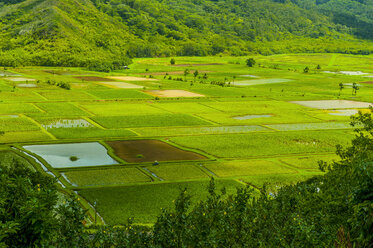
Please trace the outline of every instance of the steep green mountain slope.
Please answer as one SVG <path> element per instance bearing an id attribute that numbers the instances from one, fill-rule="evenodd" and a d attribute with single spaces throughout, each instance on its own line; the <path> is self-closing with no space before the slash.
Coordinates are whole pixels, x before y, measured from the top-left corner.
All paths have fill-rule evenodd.
<path id="1" fill-rule="evenodd" d="M 126 48 L 128 41 L 136 39 L 128 32 L 128 28 L 125 26 L 97 10 L 91 2 L 86 0 L 65 0 L 61 1 L 55 0 L 27 0 L 17 4 L 11 4 L 0 8 L 0 47 L 2 52 L 0 60 L 2 64 L 9 65 L 26 64 L 43 65 L 84 66 L 96 61 L 103 60 L 115 61 L 126 63 Z"/>
<path id="2" fill-rule="evenodd" d="M 257 53 L 267 55 L 277 53 L 308 52 L 335 52 L 361 54 L 370 54 L 373 50 L 372 36 L 373 23 L 372 0 L 294 0 L 91 0 L 0 0 L 0 65 L 52 65 L 75 66 L 100 65 L 104 61 L 110 64 L 122 65 L 128 63 L 127 57 L 173 56 L 178 55 L 197 56 L 221 54 L 242 55 Z M 359 38 L 369 39 L 364 41 Z"/>

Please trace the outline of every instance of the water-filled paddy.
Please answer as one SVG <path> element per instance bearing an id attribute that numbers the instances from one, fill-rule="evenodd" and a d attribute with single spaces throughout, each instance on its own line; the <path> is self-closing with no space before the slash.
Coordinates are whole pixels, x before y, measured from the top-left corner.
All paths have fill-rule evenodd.
<path id="1" fill-rule="evenodd" d="M 317 100 L 313 101 L 294 101 L 291 103 L 295 103 L 304 106 L 312 108 L 321 109 L 338 109 L 359 108 L 368 108 L 373 105 L 372 103 L 355 101 L 345 100 Z"/>
<path id="2" fill-rule="evenodd" d="M 335 72 L 329 71 L 324 71 L 324 73 L 336 74 L 340 74 L 352 76 L 356 76 L 367 75 L 370 73 L 366 73 L 359 71 L 339 71 Z"/>
<path id="3" fill-rule="evenodd" d="M 43 127 L 47 129 L 56 128 L 69 128 L 88 127 L 93 127 L 93 125 L 87 121 L 83 119 L 61 119 L 57 120 L 51 121 L 42 125 Z"/>
<path id="4" fill-rule="evenodd" d="M 238 116 L 232 117 L 233 119 L 240 120 L 246 120 L 260 118 L 268 118 L 273 116 L 271 115 L 247 115 L 243 116 Z"/>
<path id="5" fill-rule="evenodd" d="M 105 142 L 113 148 L 116 155 L 126 161 L 131 162 L 145 162 L 164 161 L 187 160 L 202 160 L 207 158 L 197 153 L 183 150 L 161 141 L 157 140 L 130 140 L 128 141 L 119 141 Z"/>
<path id="6" fill-rule="evenodd" d="M 6 80 L 16 82 L 31 81 L 35 81 L 37 80 L 30 78 L 17 77 L 13 78 L 5 78 Z"/>
<path id="7" fill-rule="evenodd" d="M 17 87 L 22 88 L 36 88 L 39 87 L 35 84 L 17 84 Z"/>
<path id="8" fill-rule="evenodd" d="M 21 76 L 19 74 L 11 73 L 13 72 L 0 71 L 0 75 L 1 77 L 6 76 Z"/>
<path id="9" fill-rule="evenodd" d="M 58 144 L 34 145 L 26 146 L 22 147 L 25 149 L 40 156 L 54 168 L 67 168 L 71 167 L 92 166 L 108 165 L 115 164 L 119 163 L 116 161 L 107 154 L 106 148 L 99 143 L 95 142 L 91 143 L 80 143 Z"/>
<path id="10" fill-rule="evenodd" d="M 354 115 L 358 113 L 358 110 L 353 109 L 351 110 L 339 110 L 335 112 L 329 113 L 330 115 L 339 116 L 349 116 Z"/>

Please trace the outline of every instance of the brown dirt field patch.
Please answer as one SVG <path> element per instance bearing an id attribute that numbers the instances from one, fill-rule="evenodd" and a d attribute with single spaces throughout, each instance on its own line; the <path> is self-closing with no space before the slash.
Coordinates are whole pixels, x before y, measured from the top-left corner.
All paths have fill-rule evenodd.
<path id="1" fill-rule="evenodd" d="M 202 66 L 217 65 L 223 65 L 223 63 L 207 63 L 203 64 L 176 64 L 171 66 L 174 66 L 179 67 L 194 66 Z"/>
<path id="2" fill-rule="evenodd" d="M 44 70 L 45 73 L 47 73 L 55 75 L 55 74 L 58 75 L 78 75 L 83 73 L 67 70 Z M 84 74 L 86 74 L 85 72 Z"/>
<path id="3" fill-rule="evenodd" d="M 183 90 L 149 90 L 144 92 L 154 96 L 163 97 L 204 97 L 204 95 L 187 91 Z"/>
<path id="4" fill-rule="evenodd" d="M 363 82 L 359 82 L 361 83 L 368 84 L 373 84 L 373 81 L 367 81 Z"/>
<path id="5" fill-rule="evenodd" d="M 108 78 L 99 77 L 95 76 L 76 76 L 75 78 L 80 80 L 91 81 L 115 81 Z"/>
<path id="6" fill-rule="evenodd" d="M 186 160 L 203 160 L 207 159 L 206 157 L 196 153 L 188 151 L 183 150 L 161 141 L 157 140 L 132 140 L 128 141 L 117 141 L 105 142 L 114 149 L 114 152 L 117 156 L 126 161 L 135 163 L 140 162 L 169 161 Z"/>
<path id="7" fill-rule="evenodd" d="M 184 71 L 174 71 L 170 72 L 162 72 L 146 73 L 142 73 L 139 75 L 146 75 L 144 76 L 153 75 L 167 75 L 165 74 L 172 75 L 183 75 L 184 73 Z M 199 71 L 198 70 L 199 74 L 206 73 L 210 73 L 214 71 Z M 196 71 L 194 70 L 193 70 L 188 71 L 192 74 Z"/>
<path id="8" fill-rule="evenodd" d="M 109 77 L 109 78 L 117 80 L 130 81 L 158 81 L 158 79 L 146 78 L 139 77 L 127 76 L 113 76 Z"/>

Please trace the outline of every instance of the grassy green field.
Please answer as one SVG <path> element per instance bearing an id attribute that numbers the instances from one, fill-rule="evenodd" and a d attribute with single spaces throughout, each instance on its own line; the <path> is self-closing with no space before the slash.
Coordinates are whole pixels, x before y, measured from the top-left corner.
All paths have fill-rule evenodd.
<path id="1" fill-rule="evenodd" d="M 335 152 L 335 144 L 340 144 L 347 145 L 353 136 L 350 132 L 346 131 L 305 131 L 283 132 L 260 133 L 238 134 L 211 135 L 205 136 L 192 136 L 174 137 L 169 140 L 183 146 L 195 148 L 221 158 L 236 158 L 255 157 L 281 155 L 291 154 Z"/>
<path id="2" fill-rule="evenodd" d="M 150 182 L 151 178 L 139 170 L 139 169 L 131 167 L 133 168 L 123 168 L 105 169 L 83 170 L 69 171 L 62 174 L 73 184 L 80 187 L 87 186 L 95 186 L 116 185 L 134 183 L 139 183 Z"/>
<path id="3" fill-rule="evenodd" d="M 169 64 L 171 58 L 150 58 L 134 59 L 131 69 L 106 73 L 87 71 L 82 68 L 54 68 L 32 67 L 8 68 L 9 72 L 17 73 L 21 77 L 39 80 L 34 88 L 22 88 L 21 82 L 13 82 L 0 76 L 0 161 L 9 161 L 10 157 L 14 157 L 12 145 L 20 148 L 24 145 L 56 143 L 99 142 L 107 148 L 107 153 L 119 161 L 118 165 L 55 169 L 50 164 L 43 165 L 55 173 L 68 190 L 76 191 L 91 203 L 97 201 L 97 210 L 108 224 L 122 224 L 130 217 L 134 217 L 136 223 L 152 224 L 162 208 L 170 207 L 181 188 L 187 187 L 195 202 L 204 198 L 209 177 L 215 176 L 219 187 L 226 186 L 229 192 L 234 192 L 235 187 L 249 185 L 260 190 L 267 182 L 272 193 L 284 185 L 292 184 L 322 174 L 318 169 L 318 160 L 330 161 L 337 160 L 335 153 L 337 144 L 347 145 L 353 136 L 353 130 L 349 125 L 350 117 L 334 109 L 318 109 L 302 106 L 291 101 L 334 100 L 345 100 L 373 102 L 373 84 L 361 82 L 371 81 L 373 56 L 358 56 L 338 54 L 286 54 L 269 56 L 254 56 L 257 64 L 250 68 L 245 65 L 246 57 L 177 57 L 175 67 Z M 134 139 L 157 139 L 180 148 L 203 155 L 209 159 L 198 161 L 185 161 L 179 160 L 155 162 L 126 162 L 115 157 L 113 149 L 104 141 L 120 141 Z M 182 90 L 202 94 L 197 97 L 157 97 L 150 94 L 148 90 Z M 52 77 L 57 81 L 68 82 L 71 86 L 70 91 L 45 82 Z M 123 154 L 131 154 L 141 161 L 144 155 L 130 147 L 123 149 Z M 137 89 L 113 88 L 121 82 L 138 85 Z M 339 71 L 361 71 L 369 74 L 359 75 L 345 75 Z M 358 82 L 361 88 L 354 95 L 350 85 Z M 192 72 L 198 70 L 199 74 L 195 79 L 192 73 L 184 77 L 185 68 Z M 113 86 L 105 86 L 99 82 L 113 82 Z M 303 70 L 306 66 L 311 69 L 307 74 Z M 357 109 L 352 107 L 341 111 L 352 111 Z M 340 92 L 339 85 L 342 81 L 344 89 Z M 368 112 L 367 108 L 358 110 Z"/>
<path id="4" fill-rule="evenodd" d="M 145 224 L 154 223 L 157 217 L 161 212 L 163 208 L 172 208 L 174 201 L 182 189 L 187 188 L 194 202 L 207 196 L 207 192 L 208 180 L 203 180 L 199 181 L 183 182 L 169 183 L 147 184 L 130 186 L 114 187 L 109 187 L 94 189 L 85 189 L 78 192 L 90 202 L 96 201 L 98 211 L 109 224 L 122 224 L 127 223 L 128 218 L 134 217 L 134 222 Z M 221 179 L 217 181 L 217 189 L 226 188 L 228 193 L 233 193 L 237 187 L 242 187 L 242 184 L 233 180 Z"/>
<path id="5" fill-rule="evenodd" d="M 209 125 L 210 123 L 202 119 L 185 114 L 159 114 L 155 115 L 146 115 L 124 116 L 106 116 L 92 117 L 92 119 L 98 123 L 106 128 L 113 128 L 136 127 L 148 127 L 171 126 L 192 126 Z"/>

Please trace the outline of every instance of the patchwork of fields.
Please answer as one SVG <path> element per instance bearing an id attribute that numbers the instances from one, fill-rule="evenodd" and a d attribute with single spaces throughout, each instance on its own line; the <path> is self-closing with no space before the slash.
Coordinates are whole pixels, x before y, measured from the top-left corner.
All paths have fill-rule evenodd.
<path id="1" fill-rule="evenodd" d="M 331 161 L 336 159 L 335 145 L 347 145 L 353 136 L 352 128 L 349 124 L 349 116 L 359 111 L 366 112 L 373 101 L 373 84 L 361 83 L 356 95 L 348 85 L 355 83 L 367 81 L 366 76 L 373 72 L 363 66 L 365 62 L 373 63 L 373 56 L 355 56 L 318 54 L 312 55 L 282 55 L 254 57 L 259 65 L 250 69 L 245 63 L 246 58 L 216 57 L 176 58 L 177 66 L 170 66 L 169 58 L 147 59 L 136 59 L 131 69 L 109 73 L 98 73 L 75 68 L 66 69 L 69 73 L 57 73 L 61 68 L 24 67 L 7 69 L 7 77 L 0 77 L 0 160 L 9 161 L 12 157 L 27 161 L 37 169 L 55 176 L 64 189 L 79 194 L 85 207 L 94 215 L 93 205 L 106 223 L 123 225 L 131 216 L 138 224 L 152 224 L 162 208 L 170 207 L 181 189 L 187 187 L 196 202 L 207 195 L 206 186 L 211 176 L 216 177 L 218 188 L 225 187 L 228 193 L 248 185 L 260 190 L 266 182 L 270 191 L 274 191 L 279 187 L 322 174 L 318 169 L 318 160 Z M 50 81 L 70 83 L 71 89 L 67 90 L 48 83 Z M 323 73 L 358 70 L 368 74 L 350 73 Z M 307 74 L 302 71 L 307 66 L 311 69 Z M 341 91 L 339 83 L 347 85 Z M 184 76 L 185 68 L 191 73 Z M 319 63 L 322 69 L 315 69 Z"/>

